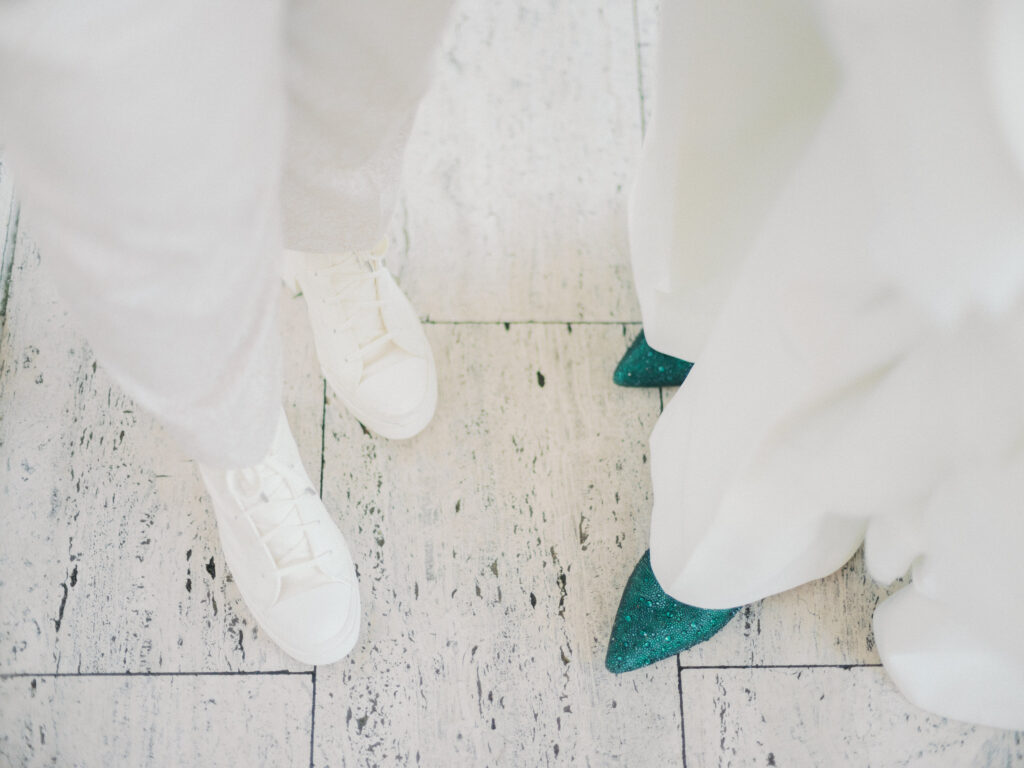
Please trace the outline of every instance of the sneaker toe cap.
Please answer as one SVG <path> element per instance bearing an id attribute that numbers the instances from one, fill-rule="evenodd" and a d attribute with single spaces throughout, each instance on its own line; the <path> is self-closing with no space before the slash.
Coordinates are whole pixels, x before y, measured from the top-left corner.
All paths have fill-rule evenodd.
<path id="1" fill-rule="evenodd" d="M 360 618 L 359 594 L 356 586 L 347 582 L 331 582 L 283 599 L 270 610 L 264 621 L 265 627 L 282 648 L 299 660 L 311 664 L 324 664 L 339 660 L 351 650 L 357 638 Z"/>
<path id="2" fill-rule="evenodd" d="M 357 397 L 366 409 L 385 418 L 399 418 L 416 411 L 422 406 L 429 390 L 429 377 L 433 375 L 427 360 L 405 354 L 402 359 L 378 373 L 367 375 L 359 386 Z"/>

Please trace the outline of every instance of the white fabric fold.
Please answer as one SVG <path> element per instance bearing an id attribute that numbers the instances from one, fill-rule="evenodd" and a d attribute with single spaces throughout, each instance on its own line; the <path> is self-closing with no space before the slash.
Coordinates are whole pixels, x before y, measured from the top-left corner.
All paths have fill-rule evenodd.
<path id="1" fill-rule="evenodd" d="M 654 114 L 631 204 L 631 244 L 647 339 L 658 350 L 696 363 L 652 433 L 652 567 L 666 591 L 684 602 L 712 609 L 739 606 L 826 575 L 843 565 L 865 538 L 871 575 L 887 582 L 912 570 L 913 582 L 879 610 L 875 632 L 883 661 L 909 699 L 942 714 L 1004 727 L 1024 728 L 1024 695 L 992 683 L 997 671 L 1012 681 L 1024 676 L 1024 518 L 1015 478 L 1024 447 L 1024 170 L 1020 164 L 1024 50 L 1006 48 L 1024 34 L 1024 15 L 1012 3 L 971 0 L 709 2 L 687 0 L 662 7 Z M 904 606 L 929 619 L 913 632 L 900 616 Z"/>

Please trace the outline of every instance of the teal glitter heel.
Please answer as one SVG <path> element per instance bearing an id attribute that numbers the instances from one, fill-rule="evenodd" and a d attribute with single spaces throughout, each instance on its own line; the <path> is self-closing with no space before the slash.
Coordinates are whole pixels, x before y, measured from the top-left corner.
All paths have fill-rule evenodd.
<path id="1" fill-rule="evenodd" d="M 624 589 L 612 630 L 605 662 L 606 668 L 612 673 L 622 673 L 638 669 L 675 654 L 707 640 L 723 628 L 740 608 L 717 610 L 696 608 L 677 601 L 663 591 L 655 578 L 650 565 L 650 552 L 647 551 L 637 564 Z"/>
<path id="2" fill-rule="evenodd" d="M 618 364 L 613 375 L 613 381 L 620 386 L 638 387 L 678 386 L 682 384 L 692 367 L 692 363 L 656 351 L 647 344 L 643 330 L 639 334 Z"/>

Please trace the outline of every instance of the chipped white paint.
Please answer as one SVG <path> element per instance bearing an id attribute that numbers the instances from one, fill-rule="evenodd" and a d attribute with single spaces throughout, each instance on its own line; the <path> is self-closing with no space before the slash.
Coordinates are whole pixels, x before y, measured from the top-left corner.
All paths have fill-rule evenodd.
<path id="1" fill-rule="evenodd" d="M 682 675 L 683 708 L 686 725 L 687 764 L 691 766 L 870 766 L 876 768 L 923 766 L 930 768 L 1002 768 L 1024 765 L 1024 740 L 1022 734 L 949 721 L 917 709 L 901 696 L 880 667 L 847 669 L 829 668 L 733 670 L 683 670 Z"/>
<path id="2" fill-rule="evenodd" d="M 308 766 L 310 675 L 259 675 L 124 677 L 20 677 L 0 680 L 0 764 L 25 768 L 57 765 L 84 768 L 111 768 L 115 766 L 201 766 L 205 768 L 236 768 L 240 766 Z"/>

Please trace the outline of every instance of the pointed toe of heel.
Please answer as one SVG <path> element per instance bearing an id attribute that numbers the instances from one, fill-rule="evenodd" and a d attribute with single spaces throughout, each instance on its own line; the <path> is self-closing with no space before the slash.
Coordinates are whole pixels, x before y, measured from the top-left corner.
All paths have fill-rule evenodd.
<path id="1" fill-rule="evenodd" d="M 692 363 L 658 352 L 647 344 L 644 332 L 642 330 L 616 366 L 613 376 L 614 384 L 627 387 L 643 387 L 680 386 L 692 368 Z"/>
<path id="2" fill-rule="evenodd" d="M 625 587 L 612 629 L 605 661 L 606 668 L 613 673 L 623 673 L 638 669 L 683 651 L 709 639 L 723 628 L 740 608 L 719 610 L 698 608 L 676 601 L 662 590 L 651 570 L 649 550 L 638 562 Z"/>

